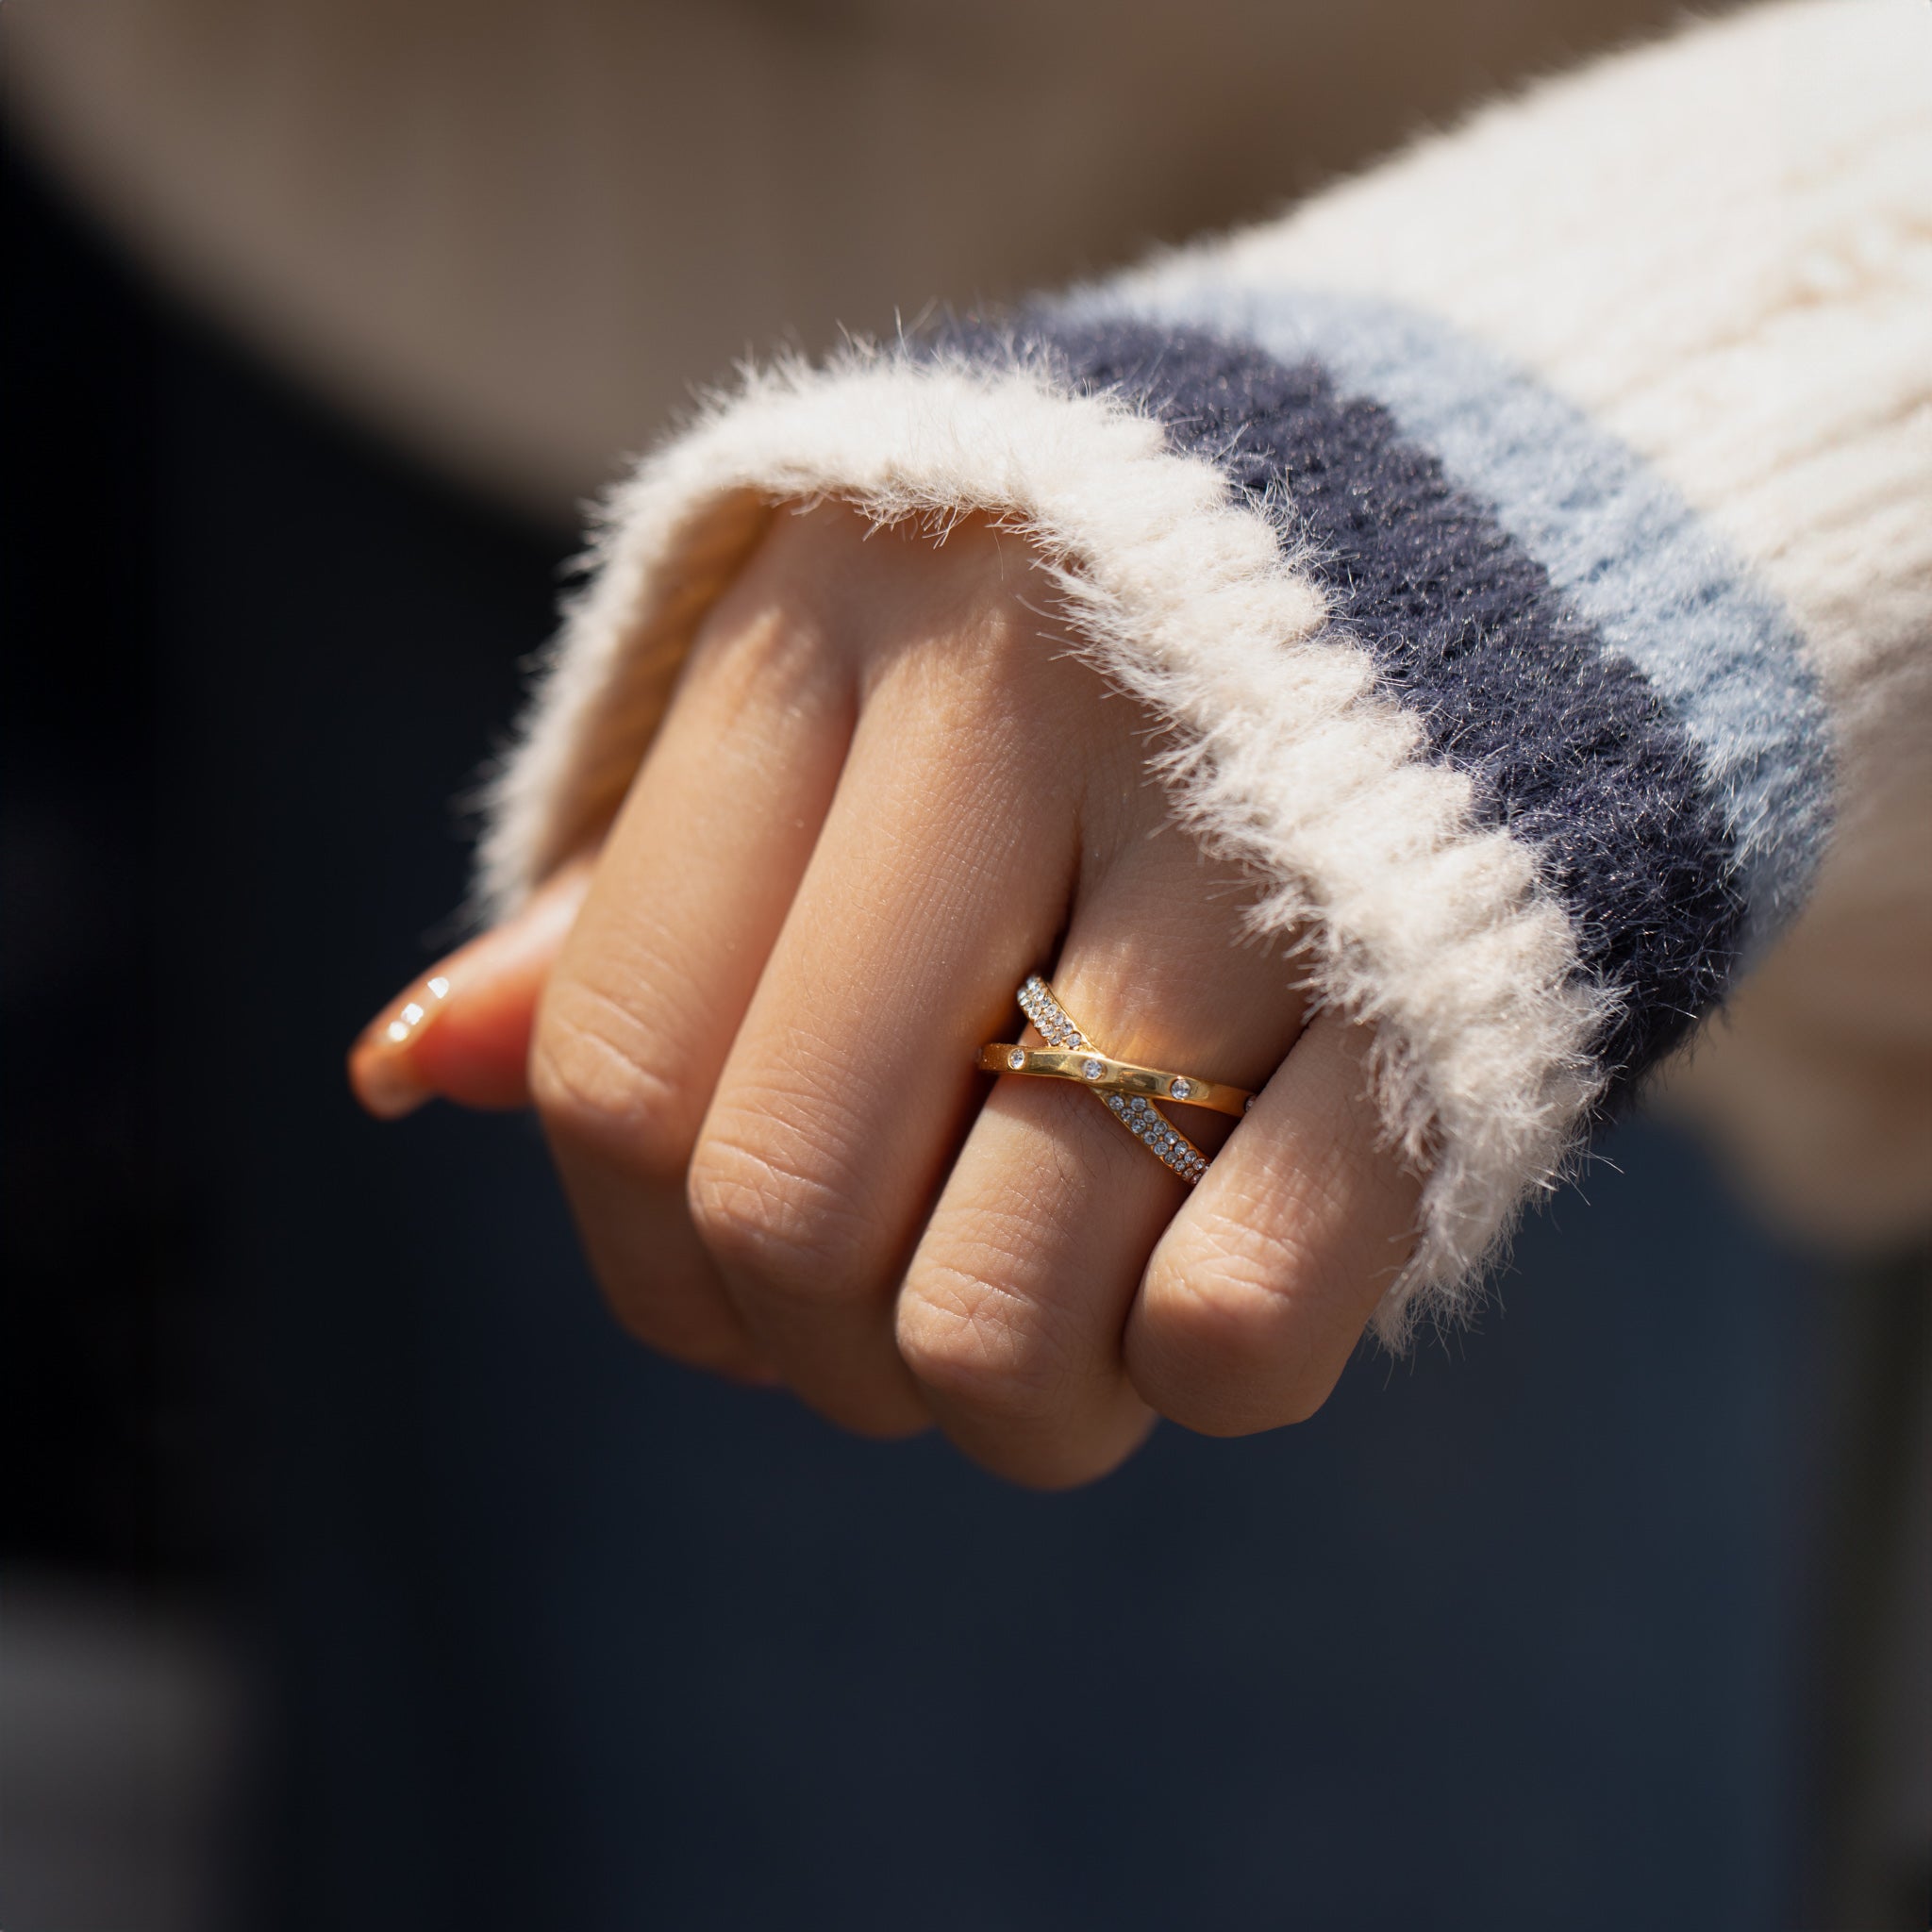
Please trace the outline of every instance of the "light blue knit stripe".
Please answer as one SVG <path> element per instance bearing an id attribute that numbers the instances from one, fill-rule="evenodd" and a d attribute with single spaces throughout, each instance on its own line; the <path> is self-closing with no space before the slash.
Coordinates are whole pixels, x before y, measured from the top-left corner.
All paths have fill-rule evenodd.
<path id="1" fill-rule="evenodd" d="M 1484 502 L 1610 649 L 1629 658 L 1673 708 L 1704 762 L 1706 780 L 1732 832 L 1746 910 L 1746 949 L 1759 951 L 1802 906 L 1830 827 L 1832 779 L 1828 717 L 1793 624 L 1672 488 L 1629 449 L 1529 375 L 1441 322 L 1415 311 L 1359 298 L 1246 283 L 1184 255 L 1107 284 L 1079 291 L 1055 308 L 1084 320 L 1124 314 L 1245 338 L 1284 362 L 1318 358 L 1342 391 L 1380 403 L 1407 439 L 1436 452 L 1453 484 Z"/>

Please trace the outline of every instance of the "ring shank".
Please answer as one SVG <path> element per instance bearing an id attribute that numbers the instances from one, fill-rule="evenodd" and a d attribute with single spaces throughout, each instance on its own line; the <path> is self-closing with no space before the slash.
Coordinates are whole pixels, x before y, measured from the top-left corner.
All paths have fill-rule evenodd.
<path id="1" fill-rule="evenodd" d="M 1031 1049 L 1004 1042 L 991 1042 L 980 1049 L 977 1064 L 984 1071 L 1072 1080 L 1100 1091 L 1200 1107 L 1239 1118 L 1254 1096 L 1246 1090 L 1188 1074 L 1180 1074 L 1117 1059 L 1093 1050 Z"/>

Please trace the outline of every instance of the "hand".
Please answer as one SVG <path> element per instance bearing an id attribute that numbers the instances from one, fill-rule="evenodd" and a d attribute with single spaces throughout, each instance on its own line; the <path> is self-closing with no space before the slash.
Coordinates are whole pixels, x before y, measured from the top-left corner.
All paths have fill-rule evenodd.
<path id="1" fill-rule="evenodd" d="M 384 1013 L 356 1053 L 358 1087 L 384 1112 L 429 1090 L 485 1105 L 524 1099 L 523 1063 L 593 1267 L 620 1318 L 643 1341 L 680 1359 L 744 1377 L 781 1380 L 836 1423 L 886 1437 L 938 1424 L 985 1466 L 1029 1484 L 1073 1485 L 1119 1464 L 1160 1413 L 1208 1434 L 1241 1434 L 1304 1418 L 1320 1406 L 1411 1244 L 1421 1184 L 1381 1145 L 1362 1030 L 1327 1012 L 1306 1018 L 1291 958 L 1248 935 L 1249 885 L 1177 828 L 1149 764 L 1148 720 L 1078 659 L 1049 616 L 1053 589 L 1021 537 L 970 522 L 941 541 L 825 508 L 777 516 L 758 553 L 701 628 L 667 719 L 598 855 L 553 881 L 522 916 L 447 961 L 417 1024 Z M 1089 1036 L 1114 1056 L 1263 1091 L 1191 1192 L 1072 1084 L 974 1071 L 983 1041 L 1021 1039 L 1013 989 L 1038 968 Z M 1214 1115 L 1176 1108 L 1174 1122 L 1210 1150 L 1226 1133 Z"/>

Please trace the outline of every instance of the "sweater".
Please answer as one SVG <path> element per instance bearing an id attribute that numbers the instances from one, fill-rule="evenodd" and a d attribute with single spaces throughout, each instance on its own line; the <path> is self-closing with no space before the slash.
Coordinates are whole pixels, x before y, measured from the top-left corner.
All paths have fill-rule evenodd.
<path id="1" fill-rule="evenodd" d="M 1681 0 L 974 0 L 967 35 L 957 0 L 7 0 L 0 7 L 0 105 L 25 136 L 162 276 L 290 371 L 452 473 L 567 528 L 612 475 L 613 452 L 641 448 L 701 378 L 753 343 L 826 345 L 941 299 L 1012 295 L 1265 208 L 1296 183 L 1340 175 L 1499 84 L 1617 43 L 1675 16 Z"/>
<path id="2" fill-rule="evenodd" d="M 1416 1254 L 1377 1311 L 1386 1341 L 1466 1310 L 1524 1207 L 1575 1166 L 1592 1131 L 1659 1074 L 1689 1107 L 1757 1115 L 1757 1168 L 1823 1206 L 1811 1220 L 1884 1237 L 1923 1223 L 1932 1191 L 1932 18 L 1902 0 L 1798 0 L 1705 24 L 1527 92 L 1274 221 L 1016 308 L 750 371 L 641 463 L 604 507 L 591 575 L 542 672 L 517 749 L 496 779 L 480 879 L 504 909 L 608 822 L 644 750 L 689 639 L 780 504 L 836 496 L 882 522 L 986 512 L 1024 532 L 1056 574 L 1069 627 L 1094 664 L 1166 727 L 1156 768 L 1185 824 L 1264 881 L 1258 928 L 1311 935 L 1307 969 L 1319 999 L 1375 1028 L 1375 1091 L 1390 1141 L 1427 1174 Z M 1741 1103 L 1688 1054 L 1731 1002 L 1761 1037 Z"/>

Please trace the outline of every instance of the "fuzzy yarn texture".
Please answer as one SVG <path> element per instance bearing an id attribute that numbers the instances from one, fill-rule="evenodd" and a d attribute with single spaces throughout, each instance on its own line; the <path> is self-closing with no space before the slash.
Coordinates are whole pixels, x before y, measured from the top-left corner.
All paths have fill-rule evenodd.
<path id="1" fill-rule="evenodd" d="M 1572 917 L 1583 972 L 1617 995 L 1615 1014 L 1591 1052 L 1624 1092 L 1678 1041 L 1728 985 L 1746 907 L 1735 882 L 1736 846 L 1720 804 L 1706 794 L 1691 735 L 1646 676 L 1564 604 L 1544 571 L 1477 498 L 1453 486 L 1432 450 L 1403 439 L 1387 408 L 1359 394 L 1343 398 L 1320 360 L 1283 366 L 1245 342 L 1129 320 L 1065 325 L 1044 315 L 994 353 L 1046 353 L 1074 388 L 1112 391 L 1164 422 L 1174 446 L 1209 455 L 1254 505 L 1286 504 L 1284 538 L 1328 597 L 1334 620 L 1371 651 L 1385 687 L 1423 721 L 1429 754 L 1473 775 L 1476 817 L 1539 847 L 1546 879 Z M 1589 473 L 1565 466 L 1563 444 L 1539 444 L 1573 500 Z"/>
<path id="2" fill-rule="evenodd" d="M 837 496 L 882 521 L 988 511 L 1024 530 L 1057 575 L 1070 626 L 1093 663 L 1169 727 L 1158 769 L 1185 823 L 1268 883 L 1256 923 L 1306 940 L 1320 994 L 1377 1029 L 1377 1094 L 1391 1141 L 1428 1170 L 1417 1255 L 1379 1307 L 1377 1332 L 1399 1346 L 1421 1317 L 1460 1314 L 1524 1205 L 1574 1162 L 1592 1123 L 1687 1038 L 1755 963 L 1740 1009 L 1801 961 L 1781 1010 L 1807 1018 L 1806 952 L 1823 908 L 1840 912 L 1821 955 L 1842 973 L 1845 931 L 1932 929 L 1932 880 L 1915 874 L 1897 815 L 1932 797 L 1932 29 L 1895 0 L 1809 0 L 1697 27 L 1503 106 L 1274 224 L 1173 255 L 1013 319 L 951 327 L 937 341 L 753 372 L 644 462 L 607 505 L 594 559 L 494 793 L 480 884 L 505 908 L 615 812 L 692 632 L 782 503 Z M 1897 1038 L 1932 1059 L 1932 999 L 1881 942 L 1862 954 Z M 1932 1208 L 1932 1162 L 1912 1181 L 1908 1116 L 1868 1227 Z"/>

